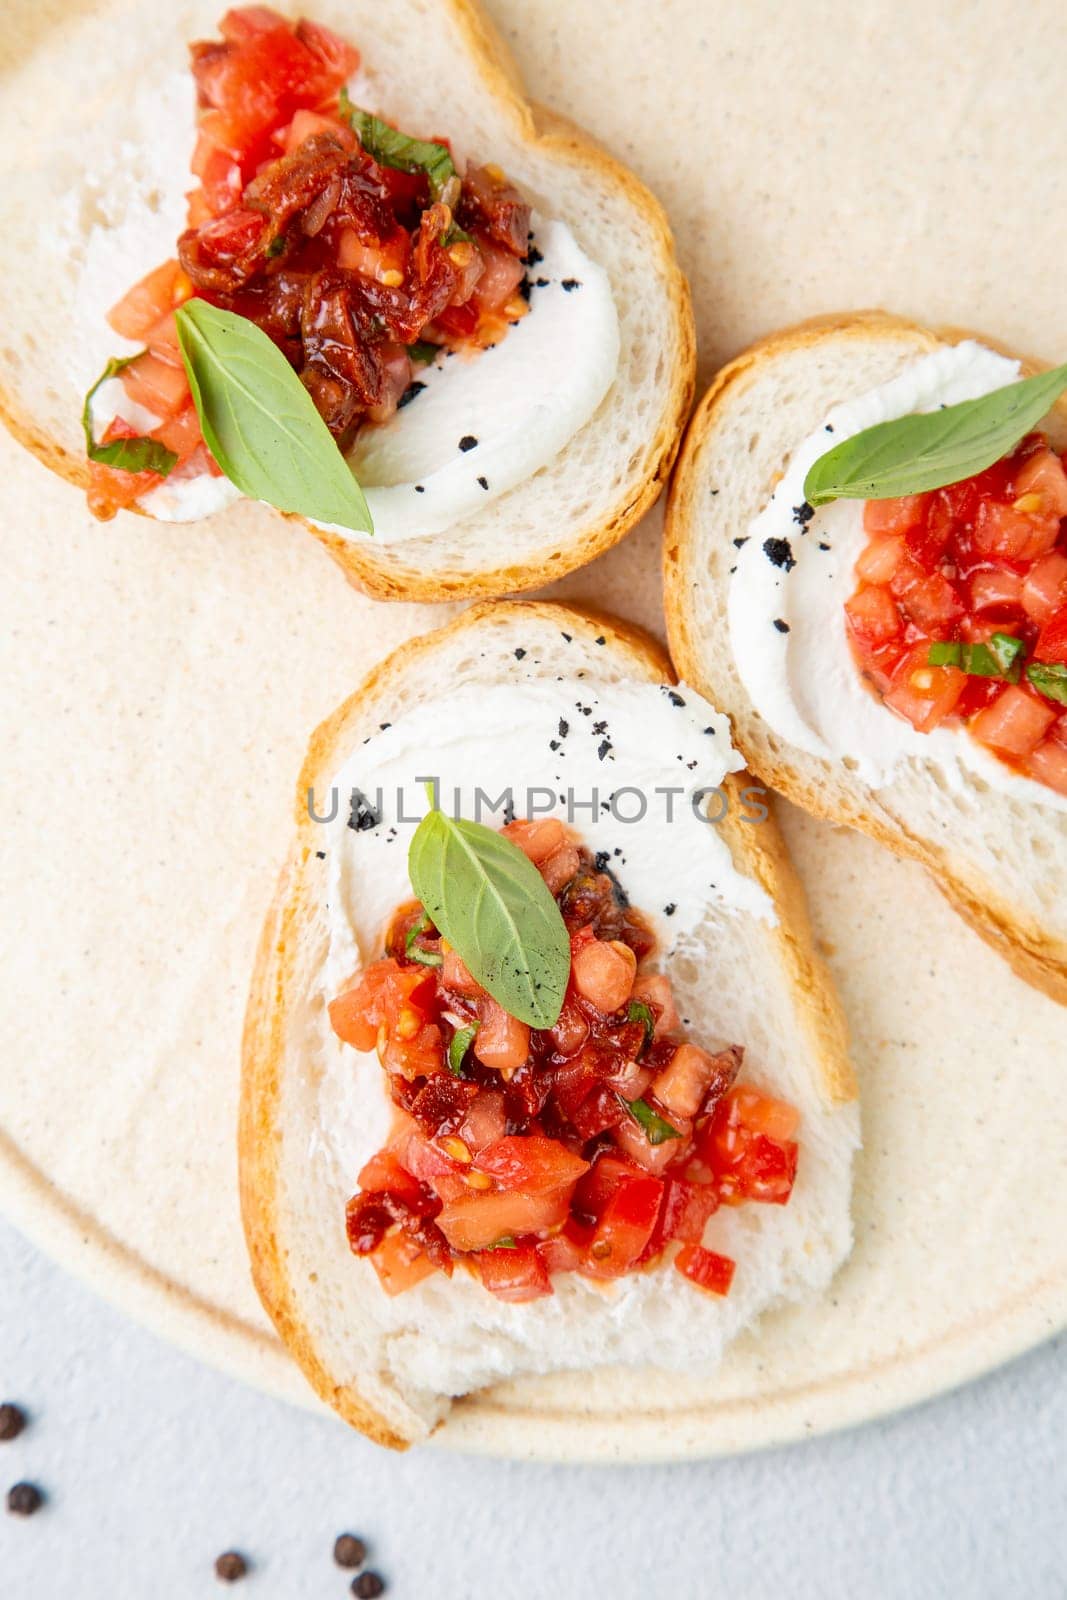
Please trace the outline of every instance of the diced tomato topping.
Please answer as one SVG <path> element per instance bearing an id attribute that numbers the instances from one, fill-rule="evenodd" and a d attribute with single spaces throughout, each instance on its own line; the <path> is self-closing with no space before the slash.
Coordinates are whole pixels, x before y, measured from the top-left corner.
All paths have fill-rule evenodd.
<path id="1" fill-rule="evenodd" d="M 1067 795 L 1067 743 L 1055 737 L 1049 737 L 1034 749 L 1028 760 L 1026 768 L 1028 775 L 1045 784 L 1057 793 Z M 1061 716 L 1060 725 L 1066 720 Z"/>
<path id="2" fill-rule="evenodd" d="M 552 1293 L 552 1275 L 570 1271 L 605 1280 L 650 1267 L 679 1246 L 700 1246 L 708 1220 L 723 1202 L 738 1206 L 748 1199 L 786 1203 L 796 1170 L 796 1114 L 784 1103 L 735 1083 L 743 1056 L 739 1046 L 707 1053 L 684 1037 L 668 979 L 639 967 L 654 947 L 648 925 L 570 831 L 550 821 L 509 824 L 506 835 L 543 870 L 566 850 L 574 853 L 573 869 L 555 894 L 571 943 L 571 978 L 557 1023 L 540 1031 L 518 1021 L 479 986 L 415 900 L 398 907 L 385 930 L 385 956 L 369 965 L 329 1005 L 330 1024 L 341 1042 L 378 1055 L 397 1114 L 391 1141 L 364 1164 L 345 1216 L 351 1251 L 370 1258 L 390 1295 L 464 1261 L 486 1290 L 517 1303 Z"/>
<path id="3" fill-rule="evenodd" d="M 913 495 L 895 499 L 867 501 L 864 506 L 864 529 L 870 535 L 903 535 L 922 522 L 925 511 L 925 496 Z"/>
<path id="4" fill-rule="evenodd" d="M 970 731 L 975 738 L 1000 753 L 1018 758 L 1030 758 L 1057 715 L 1055 706 L 1020 687 L 1009 686 L 994 702 L 976 715 L 970 723 Z"/>
<path id="5" fill-rule="evenodd" d="M 927 494 L 865 505 L 864 522 L 869 539 L 856 564 L 857 589 L 845 605 L 848 637 L 868 684 L 889 707 L 925 733 L 947 722 L 962 726 L 1001 759 L 1056 790 L 1062 782 L 1058 753 L 1048 748 L 1062 716 L 1059 701 L 1041 695 L 1026 673 L 1031 662 L 1067 665 L 1067 472 L 1062 459 L 1040 435 L 1030 435 L 1010 454 L 978 476 Z M 967 652 L 971 645 L 985 646 L 983 655 Z M 943 659 L 929 659 L 935 645 Z M 950 655 L 961 646 L 958 663 Z"/>
<path id="6" fill-rule="evenodd" d="M 530 205 L 494 166 L 471 168 L 432 194 L 428 173 L 381 166 L 355 133 L 342 90 L 360 62 L 359 51 L 328 29 L 305 18 L 292 22 L 265 5 L 226 11 L 217 38 L 195 42 L 190 52 L 198 112 L 186 230 L 176 242 L 176 255 L 132 288 L 110 312 L 109 322 L 123 337 L 147 341 L 150 353 L 122 376 L 129 395 L 169 424 L 190 402 L 170 313 L 192 294 L 256 322 L 295 367 L 331 434 L 347 449 L 359 428 L 388 421 L 412 386 L 413 368 L 409 347 L 420 341 L 478 350 L 498 342 L 528 309 L 521 293 L 529 247 Z M 146 473 L 129 482 L 92 472 L 91 507 L 104 516 L 137 499 L 157 482 Z M 186 426 L 175 470 L 194 467 L 217 473 L 198 435 Z M 566 860 L 555 861 L 547 881 L 562 886 Z M 168 379 L 151 363 L 170 362 L 174 374 Z M 426 128 L 403 131 L 429 138 Z"/>
<path id="7" fill-rule="evenodd" d="M 522 1303 L 553 1293 L 549 1274 L 536 1245 L 524 1244 L 473 1253 L 470 1258 L 471 1263 L 485 1287 L 502 1299 L 514 1303 Z"/>
<path id="8" fill-rule="evenodd" d="M 736 1263 L 729 1258 L 705 1249 L 698 1245 L 689 1244 L 684 1246 L 677 1256 L 675 1264 L 678 1271 L 692 1282 L 711 1293 L 721 1296 L 728 1294 L 734 1276 Z"/>
<path id="9" fill-rule="evenodd" d="M 1058 611 L 1044 623 L 1034 648 L 1034 655 L 1037 660 L 1048 663 L 1067 664 L 1067 606 Z"/>

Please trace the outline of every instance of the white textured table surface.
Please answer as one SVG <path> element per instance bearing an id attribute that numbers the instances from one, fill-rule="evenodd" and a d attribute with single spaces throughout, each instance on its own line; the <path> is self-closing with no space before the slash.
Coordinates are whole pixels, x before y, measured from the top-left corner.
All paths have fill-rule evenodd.
<path id="1" fill-rule="evenodd" d="M 1061 1600 L 1067 1590 L 1067 1459 L 1067 1336 L 948 1398 L 883 1423 L 784 1450 L 703 1465 L 615 1469 L 515 1465 L 428 1451 L 392 1457 L 328 1419 L 288 1408 L 202 1367 L 125 1320 L 0 1223 L 0 1398 L 21 1401 L 33 1417 L 28 1431 L 0 1448 L 0 1479 L 36 1481 L 49 1499 L 29 1521 L 0 1516 L 1 1600 L 190 1600 L 226 1593 L 244 1600 L 339 1600 L 349 1589 L 331 1557 L 333 1538 L 346 1529 L 365 1538 L 395 1600 L 584 1600 L 594 1592 L 610 1600 L 947 1600 Z M 253 1566 L 247 1579 L 229 1588 L 214 1579 L 213 1558 L 228 1547 L 245 1552 Z"/>

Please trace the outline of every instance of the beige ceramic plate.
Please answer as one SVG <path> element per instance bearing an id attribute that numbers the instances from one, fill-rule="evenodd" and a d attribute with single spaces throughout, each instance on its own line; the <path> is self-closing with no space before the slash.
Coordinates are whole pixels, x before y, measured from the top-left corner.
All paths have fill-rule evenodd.
<path id="1" fill-rule="evenodd" d="M 5 775 L 0 851 L 9 896 L 1 935 L 4 1055 L 0 1076 L 0 1206 L 66 1264 L 163 1334 L 273 1391 L 304 1399 L 303 1385 L 269 1332 L 248 1280 L 237 1212 L 233 1139 L 240 1020 L 256 932 L 286 840 L 290 791 L 308 731 L 386 650 L 443 613 L 363 602 L 310 540 L 252 507 L 198 528 L 162 528 L 135 518 L 94 526 L 75 494 L 1 439 Z M 1067 311 L 1060 288 L 1067 178 L 1051 147 L 1067 82 L 1058 7 L 1040 2 L 1015 15 L 991 1 L 937 15 L 913 0 L 861 9 L 795 6 L 672 4 L 670 28 L 650 28 L 642 0 L 499 0 L 493 9 L 544 99 L 592 126 L 661 190 L 695 281 L 705 366 L 779 321 L 848 304 L 882 302 L 914 314 L 989 328 L 1039 355 L 1067 354 Z M 920 874 L 858 839 L 790 816 L 786 824 L 852 1021 L 867 1143 L 856 1172 L 856 1251 L 826 1302 L 773 1316 L 734 1348 L 714 1383 L 601 1375 L 514 1384 L 460 1404 L 441 1442 L 513 1454 L 638 1460 L 745 1449 L 869 1418 L 957 1383 L 1029 1346 L 1067 1321 L 1067 1255 L 1062 1224 L 1067 1126 L 1062 1089 L 1067 1013 L 1022 986 L 956 919 Z M 655 520 L 559 593 L 615 607 L 659 629 Z M 78 9 L 19 2 L 4 20 L 22 20 L 20 83 L 33 80 Z M 989 216 L 1025 218 L 1025 225 L 987 229 Z"/>

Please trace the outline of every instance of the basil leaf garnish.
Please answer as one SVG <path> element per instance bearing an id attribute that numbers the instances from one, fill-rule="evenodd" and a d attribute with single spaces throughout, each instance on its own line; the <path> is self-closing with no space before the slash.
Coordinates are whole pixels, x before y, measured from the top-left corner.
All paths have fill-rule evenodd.
<path id="1" fill-rule="evenodd" d="M 182 356 L 206 444 L 221 470 L 244 494 L 283 510 L 364 533 L 374 533 L 365 496 L 302 383 L 280 350 L 254 322 L 193 297 L 175 311 Z"/>
<path id="2" fill-rule="evenodd" d="M 166 478 L 177 462 L 178 456 L 161 443 L 145 436 L 139 436 L 115 440 L 107 444 L 96 443 L 93 432 L 92 400 L 102 385 L 119 374 L 144 352 L 137 355 L 109 360 L 103 372 L 88 390 L 83 404 L 82 421 L 88 458 L 95 462 L 134 473 L 148 470 Z"/>
<path id="3" fill-rule="evenodd" d="M 1019 658 L 1025 650 L 1024 640 L 996 631 L 987 643 L 952 641 L 932 643 L 929 647 L 927 659 L 930 666 L 956 666 L 970 676 L 1002 679 L 1016 684 L 1021 676 L 1022 664 Z"/>
<path id="4" fill-rule="evenodd" d="M 411 174 L 426 172 L 433 200 L 440 200 L 446 187 L 458 174 L 448 147 L 439 143 L 419 140 L 403 133 L 376 116 L 354 105 L 346 91 L 342 88 L 339 110 L 358 137 L 364 149 L 378 164 Z"/>
<path id="5" fill-rule="evenodd" d="M 406 347 L 409 358 L 415 363 L 424 364 L 432 363 L 441 352 L 442 347 L 429 341 L 418 341 Z"/>
<path id="6" fill-rule="evenodd" d="M 1043 418 L 1067 387 L 1067 363 L 1051 370 L 994 391 L 985 396 L 931 412 L 908 415 L 876 425 L 840 442 L 815 462 L 805 477 L 804 496 L 814 507 L 837 498 L 884 499 L 925 492 L 970 478 L 998 461 Z"/>
<path id="7" fill-rule="evenodd" d="M 408 863 L 412 887 L 433 921 L 477 980 L 509 1014 L 539 1029 L 552 1027 L 559 1018 L 570 970 L 570 940 L 557 904 L 536 867 L 520 849 L 503 836 L 480 823 L 450 818 L 435 808 L 423 818 L 410 844 Z"/>
<path id="8" fill-rule="evenodd" d="M 650 1144 L 658 1145 L 668 1140 L 681 1138 L 681 1133 L 653 1110 L 643 1098 L 629 1101 L 620 1096 L 623 1104 L 643 1129 Z"/>
<path id="9" fill-rule="evenodd" d="M 476 1022 L 467 1027 L 456 1031 L 449 1044 L 448 1053 L 448 1067 L 451 1073 L 459 1078 L 464 1076 L 463 1068 L 466 1055 L 478 1031 L 480 1024 Z"/>
<path id="10" fill-rule="evenodd" d="M 501 1249 L 512 1250 L 517 1249 L 517 1243 L 513 1235 L 503 1235 L 493 1243 L 486 1247 L 489 1250 L 496 1250 Z"/>
<path id="11" fill-rule="evenodd" d="M 1054 663 L 1031 662 L 1026 669 L 1026 675 L 1031 684 L 1045 697 L 1067 706 L 1067 665 Z"/>

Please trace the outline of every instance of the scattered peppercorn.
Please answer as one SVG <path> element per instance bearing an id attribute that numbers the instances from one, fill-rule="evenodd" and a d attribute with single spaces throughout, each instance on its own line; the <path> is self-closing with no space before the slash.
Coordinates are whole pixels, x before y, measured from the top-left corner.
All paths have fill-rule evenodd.
<path id="1" fill-rule="evenodd" d="M 344 1569 L 353 1570 L 363 1565 L 367 1553 L 365 1544 L 361 1539 L 350 1534 L 342 1534 L 335 1541 L 333 1552 L 335 1564 Z"/>
<path id="2" fill-rule="evenodd" d="M 215 1571 L 218 1578 L 222 1581 L 228 1583 L 235 1582 L 247 1575 L 248 1563 L 238 1552 L 228 1551 L 218 1556 L 215 1562 Z"/>
<path id="3" fill-rule="evenodd" d="M 15 1439 L 23 1430 L 26 1425 L 26 1417 L 21 1408 L 12 1403 L 5 1403 L 0 1406 L 0 1441 L 6 1442 Z"/>
<path id="4" fill-rule="evenodd" d="M 459 441 L 458 447 L 461 452 L 465 453 L 477 447 L 478 443 L 477 437 L 470 435 L 465 435 Z"/>
<path id="5" fill-rule="evenodd" d="M 35 1514 L 41 1507 L 44 1497 L 41 1491 L 33 1484 L 23 1482 L 16 1484 L 9 1489 L 6 1499 L 7 1510 L 13 1515 L 26 1517 Z"/>
<path id="6" fill-rule="evenodd" d="M 360 1600 L 375 1600 L 385 1592 L 385 1583 L 377 1573 L 369 1571 L 361 1574 L 352 1581 L 351 1592 Z"/>

